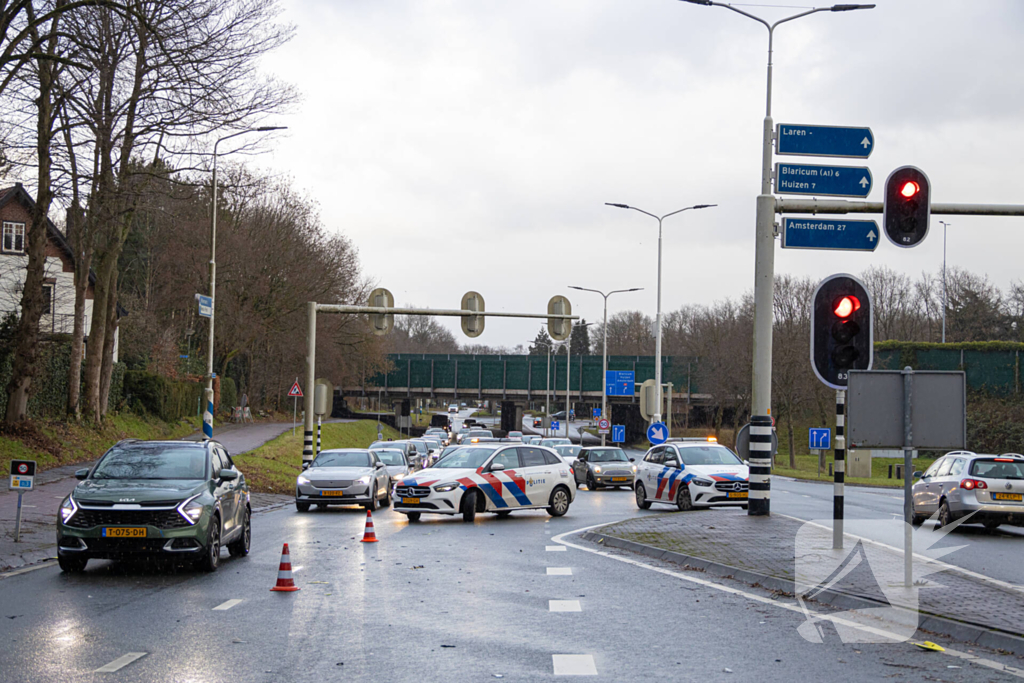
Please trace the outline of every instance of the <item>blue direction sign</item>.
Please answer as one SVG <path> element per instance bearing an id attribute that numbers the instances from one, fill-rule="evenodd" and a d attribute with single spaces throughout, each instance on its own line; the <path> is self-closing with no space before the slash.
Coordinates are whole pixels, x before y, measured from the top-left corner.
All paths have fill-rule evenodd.
<path id="1" fill-rule="evenodd" d="M 553 431 L 555 431 L 559 430 L 560 426 L 560 422 L 556 420 L 551 420 L 549 429 Z"/>
<path id="2" fill-rule="evenodd" d="M 810 218 L 787 218 L 783 219 L 782 248 L 846 250 L 874 251 L 878 245 L 879 231 L 876 221 L 836 219 L 818 217 Z"/>
<path id="3" fill-rule="evenodd" d="M 853 167 L 776 163 L 776 191 L 780 193 L 818 196 L 867 197 L 873 184 L 870 170 L 866 167 Z"/>
<path id="4" fill-rule="evenodd" d="M 660 422 L 655 422 L 650 425 L 647 431 L 647 437 L 650 443 L 656 445 L 664 443 L 668 437 L 668 431 L 666 425 Z"/>
<path id="5" fill-rule="evenodd" d="M 614 443 L 625 443 L 625 425 L 613 425 L 611 429 L 611 441 Z"/>
<path id="6" fill-rule="evenodd" d="M 831 430 L 828 428 L 811 428 L 809 431 L 809 449 L 829 450 L 831 447 Z"/>
<path id="7" fill-rule="evenodd" d="M 601 409 L 596 407 L 592 409 L 592 415 L 593 419 L 598 420 L 601 416 Z"/>
<path id="8" fill-rule="evenodd" d="M 635 371 L 606 371 L 606 396 L 633 396 L 635 393 Z"/>
<path id="9" fill-rule="evenodd" d="M 202 317 L 212 317 L 213 309 L 213 302 L 212 297 L 196 294 L 196 298 L 198 302 L 198 314 Z"/>
<path id="10" fill-rule="evenodd" d="M 776 132 L 776 153 L 780 155 L 792 155 L 861 158 L 868 158 L 873 148 L 873 137 L 870 127 L 850 127 L 789 124 L 779 123 Z"/>

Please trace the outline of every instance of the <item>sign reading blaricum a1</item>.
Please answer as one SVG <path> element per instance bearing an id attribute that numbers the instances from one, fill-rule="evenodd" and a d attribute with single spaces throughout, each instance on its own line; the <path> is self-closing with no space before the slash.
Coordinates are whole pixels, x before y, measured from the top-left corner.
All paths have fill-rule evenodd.
<path id="1" fill-rule="evenodd" d="M 606 371 L 606 396 L 633 396 L 635 393 L 635 371 Z"/>
<path id="2" fill-rule="evenodd" d="M 838 219 L 821 217 L 805 218 L 793 218 L 785 217 L 783 221 L 782 248 L 875 251 L 879 240 L 879 230 L 876 221 Z"/>
<path id="3" fill-rule="evenodd" d="M 791 155 L 860 158 L 868 158 L 873 148 L 873 136 L 870 128 L 792 124 L 779 123 L 776 130 L 776 153 L 780 155 Z"/>
<path id="4" fill-rule="evenodd" d="M 869 195 L 872 185 L 871 171 L 866 167 L 854 167 L 777 163 L 775 169 L 776 189 L 778 193 L 821 196 L 858 197 L 862 198 Z"/>

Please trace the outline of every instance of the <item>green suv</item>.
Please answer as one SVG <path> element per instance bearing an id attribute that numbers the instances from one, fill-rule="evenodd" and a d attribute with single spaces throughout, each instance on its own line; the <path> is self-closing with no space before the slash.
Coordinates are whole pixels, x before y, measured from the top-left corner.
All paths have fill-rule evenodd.
<path id="1" fill-rule="evenodd" d="M 144 556 L 193 561 L 201 569 L 212 572 L 218 568 L 222 545 L 226 545 L 232 556 L 246 556 L 249 551 L 251 537 L 249 491 L 244 476 L 234 465 L 224 447 L 217 442 L 157 441 L 126 440 L 118 443 L 105 453 L 91 469 L 78 470 L 75 475 L 81 481 L 60 506 L 57 523 L 58 563 L 64 572 L 82 572 L 90 558 L 119 559 Z"/>

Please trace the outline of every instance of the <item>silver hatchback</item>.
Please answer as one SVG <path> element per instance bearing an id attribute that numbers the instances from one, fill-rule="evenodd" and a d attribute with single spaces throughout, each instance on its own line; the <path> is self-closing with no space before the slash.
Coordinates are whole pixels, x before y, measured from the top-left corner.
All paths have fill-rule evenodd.
<path id="1" fill-rule="evenodd" d="M 1024 526 L 1024 454 L 988 455 L 965 451 L 954 451 L 938 459 L 924 473 L 915 472 L 913 477 L 921 479 L 912 486 L 914 523 L 919 524 L 937 512 L 939 526 L 945 526 L 970 515 L 965 524 L 982 524 L 990 530 L 1004 524 Z"/>

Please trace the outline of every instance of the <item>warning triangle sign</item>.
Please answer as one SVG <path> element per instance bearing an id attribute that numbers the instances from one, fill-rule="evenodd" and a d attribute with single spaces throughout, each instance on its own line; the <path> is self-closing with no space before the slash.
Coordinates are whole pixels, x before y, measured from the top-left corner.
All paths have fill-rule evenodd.
<path id="1" fill-rule="evenodd" d="M 296 379 L 288 393 L 288 397 L 303 397 L 303 394 L 299 385 L 299 383 Z"/>

